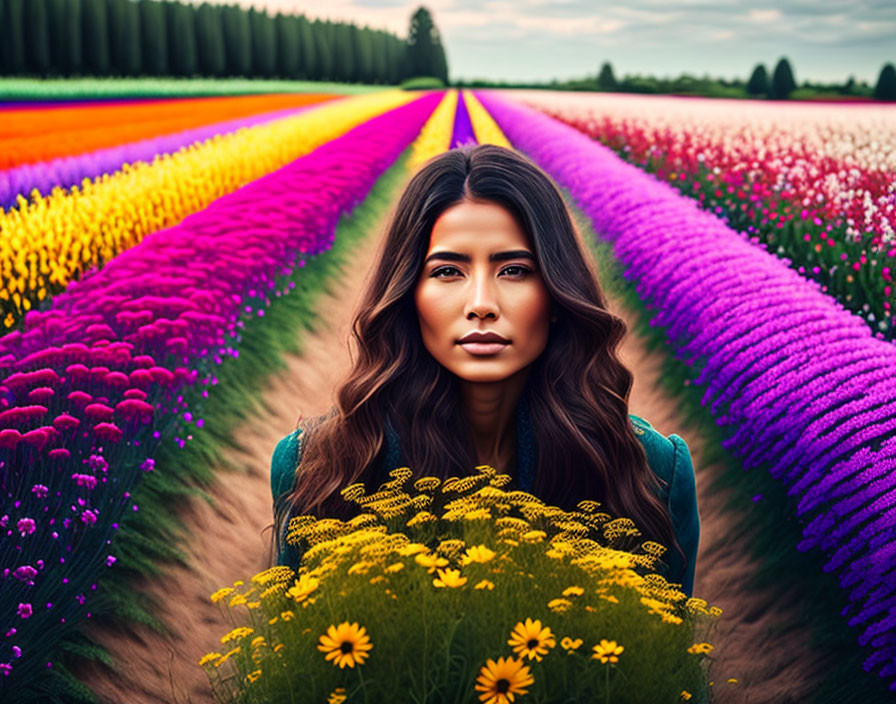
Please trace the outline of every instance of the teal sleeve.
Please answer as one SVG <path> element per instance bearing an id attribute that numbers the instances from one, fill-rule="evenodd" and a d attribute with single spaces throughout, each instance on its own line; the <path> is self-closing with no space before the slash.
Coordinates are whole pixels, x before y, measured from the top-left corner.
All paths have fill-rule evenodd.
<path id="1" fill-rule="evenodd" d="M 695 472 L 690 451 L 685 441 L 679 435 L 673 434 L 668 437 L 674 445 L 673 474 L 669 500 L 670 513 L 676 530 L 676 537 L 687 559 L 681 579 L 683 591 L 689 596 L 693 596 L 695 568 L 700 532 L 700 521 L 697 500 Z"/>
<path id="2" fill-rule="evenodd" d="M 300 458 L 298 456 L 299 449 L 298 438 L 303 430 L 299 429 L 291 433 L 279 441 L 273 453 L 271 465 L 271 485 L 272 495 L 274 502 L 281 495 L 291 489 L 294 481 L 296 467 Z M 293 548 L 285 544 L 281 535 L 282 547 L 277 557 L 277 564 L 294 566 L 297 562 L 297 557 Z M 286 524 L 282 527 L 285 535 Z"/>
<path id="3" fill-rule="evenodd" d="M 272 495 L 274 499 L 287 491 L 292 487 L 295 469 L 297 465 L 298 436 L 302 431 L 298 430 L 291 433 L 280 440 L 274 450 L 271 466 L 271 485 Z"/>

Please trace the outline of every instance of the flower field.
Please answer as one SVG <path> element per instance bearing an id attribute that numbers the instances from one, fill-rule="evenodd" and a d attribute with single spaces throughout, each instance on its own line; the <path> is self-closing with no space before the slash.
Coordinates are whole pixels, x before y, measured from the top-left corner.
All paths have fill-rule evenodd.
<path id="1" fill-rule="evenodd" d="M 865 320 L 879 339 L 896 339 L 893 317 L 896 294 L 893 285 L 896 267 L 896 113 L 888 106 L 760 104 L 740 111 L 736 101 L 690 99 L 670 97 L 648 98 L 626 95 L 567 95 L 559 100 L 550 93 L 518 91 L 512 95 L 605 144 L 625 159 L 667 182 L 728 223 L 745 238 L 790 261 L 801 274 L 820 282 L 827 292 Z"/>
<path id="2" fill-rule="evenodd" d="M 187 464 L 176 459 L 212 431 L 207 425 L 227 404 L 214 388 L 240 364 L 270 365 L 253 336 L 313 279 L 314 266 L 338 246 L 337 232 L 386 183 L 386 199 L 395 198 L 400 180 L 443 150 L 475 142 L 511 146 L 527 154 L 555 179 L 613 252 L 673 354 L 691 369 L 690 380 L 743 469 L 766 474 L 792 497 L 803 539 L 788 548 L 817 555 L 817 570 L 837 575 L 844 609 L 830 616 L 849 624 L 865 671 L 896 691 L 896 386 L 891 274 L 896 265 L 896 112 L 886 107 L 760 107 L 743 116 L 730 101 L 667 100 L 661 107 L 643 98 L 518 92 L 381 90 L 360 95 L 284 94 L 133 100 L 107 104 L 18 105 L 4 117 L 0 170 L 0 485 L 3 496 L 0 691 L 2 701 L 93 700 L 66 666 L 72 656 L 107 657 L 80 635 L 87 618 L 138 613 L 103 589 L 118 570 L 151 576 L 163 551 L 132 526 L 167 520 L 163 497 L 190 494 L 191 478 L 209 472 L 198 451 Z M 574 682 L 580 665 L 601 667 L 596 685 L 627 701 L 610 682 L 610 667 L 644 667 L 651 646 L 671 674 L 662 683 L 686 700 L 705 683 L 696 658 L 713 648 L 674 630 L 684 614 L 719 615 L 658 581 L 639 582 L 627 559 L 602 557 L 600 570 L 611 570 L 641 631 L 664 635 L 599 640 L 599 628 L 565 613 L 580 597 L 573 584 L 552 584 L 554 605 L 539 622 L 531 612 L 490 624 L 495 650 L 462 664 L 468 695 L 489 694 L 503 675 L 520 696 L 547 692 L 533 659 Z M 203 663 L 221 701 L 266 701 L 257 691 L 286 693 L 292 684 L 272 670 L 274 639 L 308 641 L 318 664 L 288 656 L 320 677 L 312 687 L 342 702 L 358 680 L 339 679 L 344 668 L 364 673 L 387 648 L 362 628 L 383 607 L 350 568 L 344 576 L 363 606 L 358 617 L 314 614 L 312 636 L 299 628 L 310 594 L 331 579 L 326 543 L 313 583 L 287 569 L 246 578 L 247 589 L 216 592 L 215 601 L 239 593 L 244 607 L 257 586 L 265 606 L 221 641 L 231 652 L 213 652 Z M 392 561 L 372 560 L 367 569 L 459 607 L 467 572 L 488 532 L 476 529 L 429 558 L 367 525 L 340 533 L 354 551 L 407 550 Z M 564 536 L 538 535 L 534 508 L 530 525 L 501 533 L 531 550 L 562 550 Z M 501 600 L 492 571 L 476 564 L 476 600 Z M 217 672 L 227 662 L 242 680 L 223 684 Z M 514 547 L 499 559 L 526 564 Z M 247 642 L 270 657 L 259 667 Z M 453 682 L 455 664 L 432 674 Z M 540 566 L 545 593 L 551 559 Z M 613 601 L 604 597 L 597 624 Z"/>

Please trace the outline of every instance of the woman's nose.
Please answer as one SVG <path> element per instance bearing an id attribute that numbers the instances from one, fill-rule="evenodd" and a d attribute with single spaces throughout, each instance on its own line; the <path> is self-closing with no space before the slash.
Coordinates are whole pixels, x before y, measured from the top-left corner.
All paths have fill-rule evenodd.
<path id="1" fill-rule="evenodd" d="M 499 314 L 499 308 L 495 288 L 490 278 L 486 276 L 472 276 L 468 291 L 468 297 L 465 306 L 465 318 L 470 319 L 471 315 L 481 318 L 491 315 L 495 319 Z"/>

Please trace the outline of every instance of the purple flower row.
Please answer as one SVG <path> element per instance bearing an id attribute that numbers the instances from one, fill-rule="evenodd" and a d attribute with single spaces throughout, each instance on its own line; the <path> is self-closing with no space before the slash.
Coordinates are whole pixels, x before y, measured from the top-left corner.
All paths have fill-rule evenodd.
<path id="1" fill-rule="evenodd" d="M 476 144 L 477 141 L 469 114 L 464 97 L 463 91 L 458 90 L 458 98 L 453 129 L 450 145 L 452 149 L 469 143 Z"/>
<path id="2" fill-rule="evenodd" d="M 101 149 L 82 154 L 57 158 L 49 161 L 23 165 L 0 171 L 0 208 L 10 208 L 16 204 L 18 194 L 29 198 L 34 188 L 44 195 L 49 194 L 55 186 L 67 188 L 81 183 L 85 178 L 90 179 L 119 170 L 126 163 L 132 164 L 140 160 L 150 164 L 157 155 L 175 152 L 194 143 L 204 141 L 218 135 L 233 132 L 244 127 L 252 127 L 320 106 L 309 105 L 296 108 L 289 108 L 212 124 L 175 133 Z"/>
<path id="3" fill-rule="evenodd" d="M 103 570 L 115 562 L 107 547 L 124 514 L 139 509 L 130 496 L 142 473 L 154 470 L 151 456 L 163 441 L 183 445 L 202 424 L 203 384 L 217 384 L 213 368 L 229 356 L 239 356 L 240 331 L 246 319 L 264 315 L 265 308 L 296 285 L 290 279 L 309 256 L 331 248 L 338 219 L 361 203 L 376 180 L 412 141 L 442 96 L 432 93 L 371 120 L 288 165 L 221 198 L 173 227 L 152 234 L 54 298 L 50 310 L 28 312 L 23 329 L 0 338 L 0 485 L 5 501 L 0 527 L 6 534 L 0 552 L 0 614 L 7 629 L 0 641 L 0 667 L 10 678 L 0 677 L 0 695 L 52 665 L 46 658 L 64 631 L 90 615 L 88 598 Z"/>
<path id="4" fill-rule="evenodd" d="M 896 479 L 896 348 L 874 338 L 866 325 L 781 260 L 751 245 L 717 218 L 646 173 L 620 160 L 607 148 L 554 119 L 488 92 L 479 96 L 515 147 L 527 153 L 564 187 L 593 222 L 594 229 L 613 243 L 615 255 L 626 266 L 626 277 L 637 282 L 637 292 L 657 313 L 650 325 L 664 327 L 675 353 L 697 371 L 695 383 L 705 387 L 703 401 L 729 435 L 724 445 L 744 460 L 745 468 L 764 466 L 798 499 L 798 514 L 804 522 L 801 552 L 819 547 L 827 558 L 824 571 L 836 571 L 850 603 L 845 612 L 850 626 L 861 628 L 859 643 L 872 650 L 863 667 L 891 680 L 890 689 L 896 689 Z"/>

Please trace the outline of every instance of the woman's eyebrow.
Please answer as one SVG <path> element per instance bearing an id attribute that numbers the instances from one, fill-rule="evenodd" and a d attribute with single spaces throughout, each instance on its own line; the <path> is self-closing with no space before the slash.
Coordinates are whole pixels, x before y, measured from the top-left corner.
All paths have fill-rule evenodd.
<path id="1" fill-rule="evenodd" d="M 526 259 L 534 261 L 535 259 L 534 255 L 527 250 L 511 250 L 502 252 L 493 253 L 489 255 L 489 261 L 504 261 L 514 259 Z M 433 260 L 438 259 L 448 261 L 470 262 L 472 258 L 468 255 L 450 251 L 438 251 L 429 255 L 423 263 L 426 264 Z"/>

